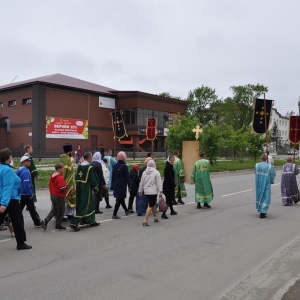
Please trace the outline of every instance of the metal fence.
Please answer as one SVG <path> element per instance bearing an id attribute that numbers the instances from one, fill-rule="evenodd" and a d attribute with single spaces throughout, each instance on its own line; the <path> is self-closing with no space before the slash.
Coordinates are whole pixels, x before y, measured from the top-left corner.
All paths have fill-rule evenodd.
<path id="1" fill-rule="evenodd" d="M 42 160 L 49 159 L 57 158 L 63 153 L 62 148 L 48 148 L 44 147 L 39 143 L 33 150 L 32 156 L 40 161 Z M 148 152 L 151 152 L 151 147 L 144 152 L 140 151 L 138 148 L 132 147 L 127 149 L 121 148 L 116 148 L 116 153 L 112 153 L 114 157 L 120 151 L 125 151 L 128 157 L 133 159 L 140 158 L 145 158 Z M 1 148 L 9 148 L 12 152 L 13 157 L 18 158 L 24 155 L 24 143 L 21 143 L 17 148 L 10 147 L 7 143 L 3 143 Z M 153 157 L 165 158 L 168 155 L 166 149 L 154 149 Z M 89 152 L 94 153 L 99 150 L 96 146 L 92 145 L 88 148 L 83 148 L 83 152 Z M 74 152 L 77 149 L 73 149 Z"/>

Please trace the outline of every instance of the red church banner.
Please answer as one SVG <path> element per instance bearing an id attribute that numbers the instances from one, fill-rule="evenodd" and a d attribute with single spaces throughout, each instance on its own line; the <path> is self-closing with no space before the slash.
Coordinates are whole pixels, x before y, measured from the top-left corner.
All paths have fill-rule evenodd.
<path id="1" fill-rule="evenodd" d="M 154 140 L 156 137 L 156 119 L 154 118 L 147 118 L 146 131 L 146 135 L 148 140 Z"/>
<path id="2" fill-rule="evenodd" d="M 289 119 L 289 138 L 290 142 L 294 144 L 298 144 L 300 141 L 300 117 L 298 116 L 290 116 Z"/>
<path id="3" fill-rule="evenodd" d="M 46 138 L 72 139 L 88 139 L 88 120 L 73 119 L 63 118 L 52 117 L 46 116 Z"/>

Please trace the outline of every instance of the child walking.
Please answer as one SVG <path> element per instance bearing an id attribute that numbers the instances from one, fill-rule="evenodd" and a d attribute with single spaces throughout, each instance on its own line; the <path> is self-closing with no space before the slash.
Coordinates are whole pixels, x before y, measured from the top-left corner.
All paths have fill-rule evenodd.
<path id="1" fill-rule="evenodd" d="M 66 184 L 63 176 L 64 170 L 64 164 L 58 162 L 55 166 L 56 172 L 50 176 L 49 185 L 50 195 L 52 204 L 52 208 L 48 215 L 44 220 L 43 227 L 46 231 L 47 225 L 52 218 L 56 215 L 56 224 L 55 229 L 61 229 L 65 230 L 67 228 L 62 225 L 63 219 L 65 211 L 65 201 L 67 185 Z"/>
<path id="2" fill-rule="evenodd" d="M 129 189 L 130 195 L 128 203 L 128 207 L 129 213 L 134 213 L 133 209 L 133 205 L 134 199 L 137 195 L 138 190 L 140 181 L 139 172 L 140 167 L 136 164 L 134 164 L 132 169 L 130 172 L 130 191 Z"/>

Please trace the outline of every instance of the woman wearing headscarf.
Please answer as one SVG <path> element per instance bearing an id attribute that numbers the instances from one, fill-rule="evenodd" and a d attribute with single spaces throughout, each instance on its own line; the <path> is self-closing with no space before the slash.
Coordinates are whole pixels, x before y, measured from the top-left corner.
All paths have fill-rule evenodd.
<path id="1" fill-rule="evenodd" d="M 120 205 L 122 206 L 124 210 L 126 215 L 128 215 L 129 211 L 127 207 L 126 206 L 125 199 L 127 195 L 127 185 L 130 189 L 130 177 L 128 167 L 125 161 L 127 157 L 125 153 L 126 152 L 120 151 L 117 156 L 117 162 L 112 168 L 112 178 L 113 190 L 113 194 L 116 199 L 116 203 L 114 209 L 113 216 L 112 214 L 112 219 L 119 219 L 121 218 L 117 215 Z"/>
<path id="2" fill-rule="evenodd" d="M 21 180 L 15 173 L 12 169 L 12 166 L 10 165 L 12 158 L 12 152 L 8 149 L 2 149 L 0 152 L 0 217 L 0 225 L 7 213 L 9 213 L 15 233 L 15 237 L 17 242 L 17 250 L 23 250 L 30 249 L 33 247 L 26 244 L 26 234 L 24 228 L 24 220 L 20 204 L 20 198 L 21 200 L 20 192 Z"/>
<path id="3" fill-rule="evenodd" d="M 173 201 L 175 201 L 175 189 L 176 185 L 175 180 L 175 174 L 173 166 L 174 162 L 174 156 L 169 156 L 166 162 L 166 164 L 164 170 L 163 192 L 166 197 L 166 203 L 167 203 L 169 207 L 171 212 L 170 214 L 172 215 L 176 215 L 177 213 L 173 208 Z M 165 212 L 163 212 L 161 217 L 165 219 L 169 219 Z"/>
<path id="4" fill-rule="evenodd" d="M 92 162 L 90 163 L 94 170 L 97 176 L 99 184 L 99 189 L 97 193 L 94 193 L 94 200 L 95 214 L 99 214 L 104 212 L 101 212 L 99 206 L 100 206 L 100 202 L 102 199 L 102 187 L 107 188 L 105 180 L 103 174 L 102 166 L 103 162 L 101 159 L 102 157 L 100 153 L 101 152 L 95 152 L 92 159 Z"/>
<path id="5" fill-rule="evenodd" d="M 142 176 L 139 188 L 139 195 L 141 196 L 143 192 L 146 196 L 148 203 L 148 207 L 146 211 L 145 217 L 143 222 L 143 226 L 149 226 L 148 221 L 151 211 L 153 214 L 154 218 L 154 222 L 159 222 L 156 212 L 156 206 L 155 208 L 158 192 L 161 197 L 162 193 L 162 183 L 160 174 L 156 169 L 156 165 L 154 161 L 155 160 L 149 160 L 147 163 L 147 167 Z"/>

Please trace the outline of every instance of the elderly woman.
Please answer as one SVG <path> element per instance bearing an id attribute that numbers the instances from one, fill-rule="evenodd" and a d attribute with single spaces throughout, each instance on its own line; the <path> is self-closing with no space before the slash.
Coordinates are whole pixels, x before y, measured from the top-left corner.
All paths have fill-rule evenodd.
<path id="1" fill-rule="evenodd" d="M 128 215 L 129 211 L 127 207 L 126 206 L 125 199 L 127 195 L 127 185 L 130 189 L 130 177 L 128 167 L 125 161 L 127 157 L 125 153 L 125 152 L 122 151 L 118 153 L 117 158 L 117 163 L 113 165 L 112 170 L 112 178 L 113 190 L 113 194 L 116 199 L 116 203 L 114 209 L 113 216 L 112 214 L 112 219 L 119 219 L 121 218 L 117 215 L 120 205 L 122 206 L 124 210 L 126 215 Z"/>
<path id="2" fill-rule="evenodd" d="M 162 193 L 162 183 L 160 174 L 156 169 L 156 165 L 154 161 L 155 160 L 149 160 L 147 163 L 147 167 L 145 171 L 143 172 L 139 188 L 139 195 L 142 196 L 143 190 L 148 202 L 148 207 L 146 211 L 145 218 L 143 222 L 143 226 L 150 226 L 148 223 L 148 219 L 150 215 L 151 211 L 153 213 L 154 217 L 154 222 L 159 222 L 156 212 L 156 206 L 155 208 L 158 192 L 161 197 Z"/>
<path id="3" fill-rule="evenodd" d="M 17 242 L 17 250 L 23 250 L 32 248 L 32 246 L 26 244 L 26 234 L 24 228 L 24 220 L 20 204 L 20 190 L 21 180 L 15 173 L 12 169 L 11 163 L 12 157 L 12 152 L 8 149 L 2 149 L 0 152 L 0 203 L 0 225 L 7 213 L 9 213 L 15 233 L 15 237 Z"/>
<path id="4" fill-rule="evenodd" d="M 100 214 L 104 212 L 100 211 L 100 203 L 102 199 L 102 192 L 103 186 L 106 190 L 107 188 L 106 183 L 103 174 L 103 170 L 102 166 L 103 164 L 102 157 L 100 152 L 95 152 L 92 159 L 92 162 L 89 164 L 92 165 L 94 170 L 96 174 L 98 179 L 99 189 L 97 193 L 94 193 L 94 200 L 95 214 Z"/>

